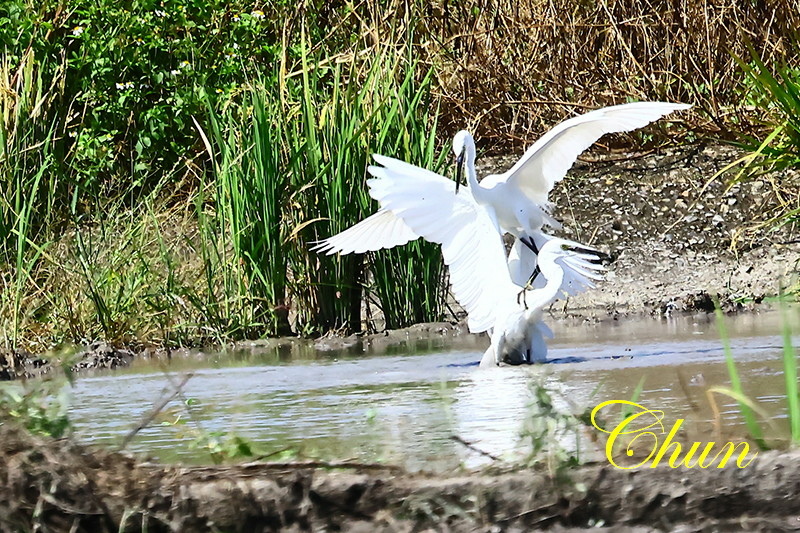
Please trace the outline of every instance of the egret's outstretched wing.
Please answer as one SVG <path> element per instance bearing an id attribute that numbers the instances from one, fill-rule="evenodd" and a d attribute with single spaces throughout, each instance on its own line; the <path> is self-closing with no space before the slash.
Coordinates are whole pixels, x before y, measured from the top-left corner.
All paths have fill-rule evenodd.
<path id="1" fill-rule="evenodd" d="M 567 297 L 576 295 L 587 290 L 595 287 L 594 282 L 603 279 L 602 272 L 606 270 L 598 261 L 598 256 L 588 253 L 579 253 L 573 252 L 566 255 L 558 260 L 562 267 L 564 272 L 564 277 L 560 289 L 561 294 Z"/>
<path id="2" fill-rule="evenodd" d="M 630 131 L 643 127 L 669 113 L 674 111 L 688 109 L 692 105 L 661 102 L 636 102 L 598 109 L 562 122 L 548 132 L 529 148 L 515 165 L 505 173 L 498 176 L 496 181 L 505 181 L 518 187 L 532 201 L 540 205 L 547 205 L 547 197 L 556 182 L 561 180 L 572 166 L 580 154 L 605 134 Z"/>
<path id="3" fill-rule="evenodd" d="M 476 203 L 468 187 L 462 187 L 456 195 L 454 182 L 440 175 L 392 158 L 375 155 L 375 159 L 382 167 L 370 166 L 368 170 L 375 178 L 368 180 L 371 196 L 380 202 L 382 209 L 389 211 L 402 220 L 413 232 L 429 241 L 441 244 L 444 261 L 449 267 L 453 294 L 467 312 L 470 330 L 474 332 L 485 331 L 494 325 L 498 295 L 508 294 L 507 286 L 512 284 L 508 272 L 502 238 L 497 224 L 484 208 Z"/>
<path id="4" fill-rule="evenodd" d="M 338 252 L 342 254 L 359 253 L 364 253 L 381 249 L 386 249 L 405 244 L 420 237 L 399 218 L 390 211 L 381 209 L 374 214 L 355 225 L 333 236 L 318 242 L 312 249 L 319 253 L 326 253 L 330 255 Z"/>

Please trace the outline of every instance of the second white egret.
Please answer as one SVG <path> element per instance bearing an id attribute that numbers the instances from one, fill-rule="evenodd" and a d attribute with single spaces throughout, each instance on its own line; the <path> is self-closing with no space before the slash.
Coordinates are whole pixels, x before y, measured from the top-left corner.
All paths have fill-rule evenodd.
<path id="1" fill-rule="evenodd" d="M 545 337 L 552 338 L 552 333 L 543 321 L 543 310 L 574 284 L 582 289 L 593 287 L 593 281 L 601 279 L 604 268 L 599 264 L 597 255 L 570 249 L 575 243 L 560 238 L 548 238 L 540 248 L 538 256 L 538 265 L 546 282 L 541 288 L 529 290 L 524 303 L 520 303 L 516 296 L 521 287 L 512 281 L 507 273 L 501 285 L 505 294 L 499 294 L 491 342 L 480 363 L 482 367 L 503 363 L 516 364 L 542 362 L 546 360 L 547 348 Z"/>

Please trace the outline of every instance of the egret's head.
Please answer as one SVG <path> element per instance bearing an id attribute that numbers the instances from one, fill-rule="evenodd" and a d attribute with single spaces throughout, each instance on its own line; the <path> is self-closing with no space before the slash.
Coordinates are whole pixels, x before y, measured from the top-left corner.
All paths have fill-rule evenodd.
<path id="1" fill-rule="evenodd" d="M 463 157 L 464 155 L 467 142 L 472 140 L 471 134 L 465 130 L 461 130 L 454 136 L 453 143 L 453 151 L 456 157 Z"/>
<path id="2" fill-rule="evenodd" d="M 455 136 L 453 140 L 453 150 L 456 160 L 456 192 L 457 194 L 460 186 L 461 176 L 463 172 L 463 168 L 467 146 L 470 143 L 474 144 L 471 134 L 465 130 L 460 130 Z"/>

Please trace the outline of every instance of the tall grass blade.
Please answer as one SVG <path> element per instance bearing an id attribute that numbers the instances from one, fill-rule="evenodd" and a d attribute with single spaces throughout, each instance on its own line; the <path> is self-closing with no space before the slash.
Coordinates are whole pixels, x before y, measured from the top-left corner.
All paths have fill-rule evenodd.
<path id="1" fill-rule="evenodd" d="M 800 165 L 800 71 L 787 65 L 777 66 L 775 75 L 761 59 L 752 44 L 748 43 L 747 47 L 750 53 L 749 63 L 740 58 L 734 58 L 751 83 L 756 97 L 756 104 L 764 111 L 774 127 L 768 143 L 760 143 L 753 139 L 745 138 L 745 146 L 764 154 L 763 164 L 769 168 L 781 168 Z M 781 135 L 777 136 L 777 129 L 780 128 Z"/>
<path id="2" fill-rule="evenodd" d="M 715 301 L 715 313 L 718 330 L 723 347 L 727 370 L 731 381 L 732 396 L 736 399 L 745 422 L 748 431 L 758 446 L 762 449 L 768 449 L 768 447 L 763 439 L 762 431 L 756 419 L 753 408 L 741 399 L 745 397 L 730 345 L 730 341 L 725 324 L 724 317 L 718 301 Z"/>
<path id="3" fill-rule="evenodd" d="M 790 425 L 791 443 L 794 445 L 800 444 L 800 400 L 798 386 L 797 356 L 792 343 L 792 335 L 791 328 L 785 304 L 781 303 L 782 324 L 783 352 L 783 369 L 785 380 L 786 390 L 786 394 L 788 405 L 788 414 Z"/>

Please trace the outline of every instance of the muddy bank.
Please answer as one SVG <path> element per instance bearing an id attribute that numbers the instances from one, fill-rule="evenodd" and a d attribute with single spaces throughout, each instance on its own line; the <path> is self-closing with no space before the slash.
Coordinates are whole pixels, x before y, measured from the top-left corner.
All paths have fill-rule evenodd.
<path id="1" fill-rule="evenodd" d="M 207 361 L 218 358 L 220 352 L 234 352 L 241 355 L 273 353 L 278 361 L 289 361 L 304 358 L 332 359 L 338 356 L 371 355 L 384 354 L 391 350 L 406 353 L 435 350 L 442 347 L 474 350 L 482 352 L 488 345 L 488 337 L 484 334 L 470 334 L 465 320 L 455 320 L 451 322 L 425 323 L 396 330 L 386 330 L 371 334 L 354 334 L 346 336 L 331 334 L 315 339 L 295 337 L 268 338 L 225 345 L 211 346 L 204 349 L 145 347 L 138 346 L 120 347 L 99 341 L 83 348 L 67 349 L 46 354 L 33 354 L 25 351 L 9 352 L 0 352 L 0 381 L 38 377 L 63 373 L 67 368 L 72 374 L 129 367 L 135 360 L 156 360 L 166 364 L 174 360 L 190 360 Z"/>
<path id="2" fill-rule="evenodd" d="M 596 288 L 570 300 L 569 307 L 573 313 L 596 317 L 637 314 L 657 315 L 685 311 L 706 311 L 714 308 L 710 297 L 718 295 L 728 311 L 751 309 L 765 297 L 777 294 L 780 288 L 796 284 L 800 252 L 796 223 L 777 228 L 771 226 L 755 229 L 757 223 L 768 220 L 779 213 L 782 206 L 799 204 L 798 190 L 788 184 L 799 182 L 800 174 L 797 170 L 780 171 L 730 186 L 737 170 L 712 180 L 716 173 L 743 154 L 735 148 L 722 145 L 696 145 L 644 154 L 616 154 L 595 150 L 584 155 L 567 178 L 555 186 L 551 199 L 556 206 L 554 214 L 565 226 L 559 234 L 597 247 L 613 257 L 606 280 Z M 484 162 L 483 173 L 504 170 L 514 159 L 491 159 Z"/>
<path id="3" fill-rule="evenodd" d="M 86 448 L 70 441 L 34 438 L 5 424 L 0 427 L 0 529 L 4 531 L 32 530 L 49 531 L 201 531 L 420 531 L 430 528 L 437 531 L 586 531 L 796 531 L 800 514 L 800 454 L 761 453 L 747 468 L 674 469 L 664 468 L 621 471 L 602 464 L 572 469 L 558 481 L 546 473 L 529 470 L 488 473 L 461 472 L 435 478 L 375 465 L 353 465 L 251 464 L 211 467 L 180 467 L 142 462 L 119 454 Z"/>

